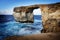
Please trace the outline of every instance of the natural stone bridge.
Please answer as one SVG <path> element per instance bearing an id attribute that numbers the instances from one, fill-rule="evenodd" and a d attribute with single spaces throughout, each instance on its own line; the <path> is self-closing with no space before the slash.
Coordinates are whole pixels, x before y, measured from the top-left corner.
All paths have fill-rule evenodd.
<path id="1" fill-rule="evenodd" d="M 26 22 L 33 23 L 34 22 L 33 11 L 35 9 L 39 8 L 39 5 L 33 5 L 29 6 L 23 6 L 14 8 L 14 13 L 15 11 L 14 16 L 16 20 L 17 21 L 22 22 Z"/>
<path id="2" fill-rule="evenodd" d="M 39 8 L 41 9 L 42 17 L 43 26 L 44 32 L 53 32 L 54 30 L 54 32 L 58 31 L 59 33 L 60 31 L 60 3 L 55 3 L 53 4 L 43 4 L 35 5 L 27 6 L 15 7 L 14 10 L 15 13 L 13 14 L 16 20 L 16 21 L 23 22 L 33 22 L 34 21 L 33 18 L 33 10 Z M 42 29 L 42 31 L 43 31 L 43 30 Z M 55 31 L 55 30 L 56 30 L 56 31 Z"/>

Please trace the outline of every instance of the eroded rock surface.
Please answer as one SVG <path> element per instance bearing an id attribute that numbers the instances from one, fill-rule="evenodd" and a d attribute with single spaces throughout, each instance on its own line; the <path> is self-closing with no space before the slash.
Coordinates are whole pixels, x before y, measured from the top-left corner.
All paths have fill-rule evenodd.
<path id="1" fill-rule="evenodd" d="M 27 6 L 15 7 L 14 10 L 15 14 L 14 12 L 14 16 L 16 20 L 16 21 L 25 22 L 33 22 L 34 18 L 33 20 L 33 10 L 39 8 L 41 9 L 42 17 L 43 27 L 43 31 L 41 32 L 60 32 L 60 3 L 56 3 L 52 4 L 43 4 L 35 5 Z"/>
<path id="2" fill-rule="evenodd" d="M 60 20 L 59 22 L 60 18 L 60 3 L 55 3 L 57 4 L 53 4 L 45 5 L 41 6 L 42 15 L 43 27 L 44 32 L 60 32 Z"/>
<path id="3" fill-rule="evenodd" d="M 33 5 L 31 6 L 26 6 L 18 7 L 14 8 L 14 12 L 16 13 L 13 14 L 16 20 L 16 21 L 23 22 L 28 22 L 33 23 L 34 22 L 33 11 L 34 9 L 39 8 L 37 5 Z"/>

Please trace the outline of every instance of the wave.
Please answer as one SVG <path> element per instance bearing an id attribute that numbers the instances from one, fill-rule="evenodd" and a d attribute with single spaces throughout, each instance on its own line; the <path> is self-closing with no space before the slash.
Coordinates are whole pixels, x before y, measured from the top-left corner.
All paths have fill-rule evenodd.
<path id="1" fill-rule="evenodd" d="M 3 37 L 6 37 L 6 36 L 12 36 L 12 35 L 31 35 L 31 34 L 39 34 L 39 33 L 42 33 L 40 32 L 42 30 L 42 20 L 39 19 L 34 19 L 34 23 L 20 23 L 15 21 L 15 22 L 13 16 L 10 16 L 8 15 L 8 16 L 1 16 L 0 19 L 2 19 L 0 20 L 0 35 L 1 35 L 0 38 L 2 39 Z M 4 22 L 4 20 L 5 20 L 5 23 L 1 23 L 1 20 L 2 20 L 2 22 Z M 37 16 L 37 18 L 41 18 Z M 7 23 L 6 21 L 8 21 Z M 9 16 L 9 17 L 8 16 Z M 35 16 L 34 16 L 35 17 Z M 6 19 L 5 19 L 6 18 Z M 3 19 L 4 19 L 4 20 Z M 9 20 L 8 20 L 9 19 Z M 13 21 L 12 20 L 13 20 Z"/>
<path id="2" fill-rule="evenodd" d="M 25 35 L 38 33 L 39 32 L 40 34 L 40 30 L 42 29 L 42 24 L 40 22 L 36 22 L 31 24 L 24 23 L 26 24 L 23 23 L 13 22 L 8 22 L 6 23 L 1 25 L 0 23 L 0 29 L 1 31 L 2 32 L 6 35 Z M 1 27 L 2 26 L 4 26 L 4 28 Z M 21 34 L 21 33 L 22 33 L 23 34 Z M 37 31 L 38 31 L 38 32 L 37 32 Z"/>
<path id="3" fill-rule="evenodd" d="M 6 23 L 4 22 L 14 21 L 15 20 L 13 16 L 14 15 L 0 15 L 0 23 Z"/>

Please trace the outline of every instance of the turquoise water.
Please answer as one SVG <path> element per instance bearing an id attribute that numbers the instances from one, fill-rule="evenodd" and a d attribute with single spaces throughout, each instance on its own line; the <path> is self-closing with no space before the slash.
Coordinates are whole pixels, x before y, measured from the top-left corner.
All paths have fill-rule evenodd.
<path id="1" fill-rule="evenodd" d="M 37 34 L 41 33 L 42 27 L 42 23 L 41 16 L 39 15 L 34 15 L 34 23 L 20 23 L 15 21 L 12 15 L 12 17 L 7 17 L 5 16 L 6 19 L 4 20 L 3 21 L 1 16 L 0 20 L 0 40 L 1 40 L 6 37 L 8 36 L 19 35 L 26 35 Z M 7 20 L 8 18 L 9 20 Z M 3 16 L 3 18 L 4 18 L 4 17 Z M 10 18 L 11 19 L 9 19 L 9 18 Z"/>

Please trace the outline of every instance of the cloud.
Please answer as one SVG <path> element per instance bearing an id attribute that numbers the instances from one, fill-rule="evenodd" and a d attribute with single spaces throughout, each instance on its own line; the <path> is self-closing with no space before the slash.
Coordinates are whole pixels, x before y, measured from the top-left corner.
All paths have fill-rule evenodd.
<path id="1" fill-rule="evenodd" d="M 0 15 L 12 15 L 13 13 L 13 11 L 11 10 L 2 10 L 4 11 L 0 11 Z"/>
<path id="2" fill-rule="evenodd" d="M 0 15 L 12 15 L 13 14 L 13 10 L 2 10 L 4 11 L 0 11 Z M 38 9 L 34 9 L 33 13 L 35 14 L 33 15 L 41 15 L 41 9 L 39 7 Z"/>
<path id="3" fill-rule="evenodd" d="M 38 9 L 34 9 L 33 13 L 35 14 L 33 15 L 41 15 L 41 9 L 39 7 Z"/>

